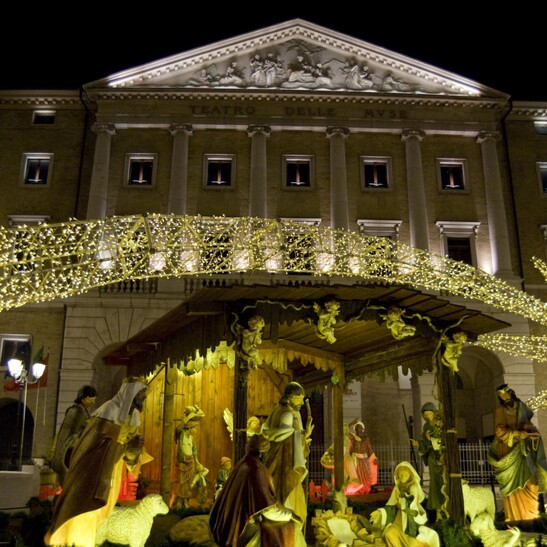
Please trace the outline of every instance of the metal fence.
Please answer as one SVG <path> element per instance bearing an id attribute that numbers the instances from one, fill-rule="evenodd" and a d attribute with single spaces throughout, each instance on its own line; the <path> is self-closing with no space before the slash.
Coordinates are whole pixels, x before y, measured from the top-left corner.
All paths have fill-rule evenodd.
<path id="1" fill-rule="evenodd" d="M 460 465 L 463 479 L 470 484 L 491 484 L 495 479 L 493 470 L 487 460 L 487 455 L 490 443 L 481 442 L 477 443 L 459 443 Z M 416 450 L 413 453 L 408 444 L 392 444 L 374 445 L 374 449 L 378 462 L 378 484 L 383 485 L 393 484 L 393 471 L 398 463 L 405 460 L 411 462 L 421 476 L 424 470 L 423 463 Z M 328 445 L 312 444 L 308 461 L 309 477 L 316 484 L 320 484 L 324 479 L 331 480 L 333 472 L 322 467 L 320 460 Z"/>

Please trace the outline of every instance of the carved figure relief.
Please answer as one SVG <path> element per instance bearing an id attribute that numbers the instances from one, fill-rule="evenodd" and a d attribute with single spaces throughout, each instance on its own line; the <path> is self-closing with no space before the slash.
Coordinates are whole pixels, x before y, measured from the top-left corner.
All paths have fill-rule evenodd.
<path id="1" fill-rule="evenodd" d="M 234 58 L 224 63 L 212 63 L 196 71 L 183 85 L 201 87 L 240 87 L 300 89 L 335 89 L 342 90 L 410 93 L 424 89 L 395 75 L 392 71 L 372 70 L 366 62 L 360 62 L 354 58 L 339 56 L 325 58 L 330 54 L 323 47 L 310 44 L 302 40 L 290 40 L 270 51 L 258 51 L 246 57 Z"/>

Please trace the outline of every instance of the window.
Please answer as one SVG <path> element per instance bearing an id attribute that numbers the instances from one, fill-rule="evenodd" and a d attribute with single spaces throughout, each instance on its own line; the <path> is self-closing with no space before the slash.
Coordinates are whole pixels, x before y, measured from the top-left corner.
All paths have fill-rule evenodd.
<path id="1" fill-rule="evenodd" d="M 22 226 L 20 225 L 35 226 L 43 223 L 47 223 L 52 218 L 48 215 L 7 215 L 9 223 L 9 226 Z"/>
<path id="2" fill-rule="evenodd" d="M 284 254 L 283 269 L 290 270 L 288 273 L 294 275 L 310 275 L 316 268 L 316 262 L 317 255 L 315 242 L 317 238 L 313 230 L 308 228 L 319 226 L 321 219 L 304 219 L 286 218 L 281 219 L 282 223 L 283 238 L 286 250 Z"/>
<path id="3" fill-rule="evenodd" d="M 379 157 L 361 156 L 361 190 L 386 190 L 391 188 L 391 158 L 387 157 Z"/>
<path id="4" fill-rule="evenodd" d="M 369 245 L 364 255 L 370 257 L 370 261 L 361 262 L 356 259 L 350 264 L 351 269 L 357 274 L 361 273 L 369 276 L 378 276 L 385 277 L 394 274 L 393 267 L 391 261 L 393 244 L 389 242 L 379 240 Z M 365 236 L 373 236 L 377 238 L 383 238 L 396 243 L 399 239 L 399 232 L 402 221 L 398 220 L 382 220 L 358 219 L 359 233 Z M 379 267 L 370 267 L 374 262 L 383 262 Z"/>
<path id="5" fill-rule="evenodd" d="M 0 334 L 0 370 L 7 371 L 7 362 L 12 358 L 18 358 L 22 360 L 28 368 L 31 363 L 31 334 Z"/>
<path id="6" fill-rule="evenodd" d="M 437 159 L 438 178 L 441 191 L 454 192 L 459 192 L 467 190 L 467 164 L 466 160 L 460 159 Z"/>
<path id="7" fill-rule="evenodd" d="M 398 241 L 400 228 L 402 221 L 400 220 L 383 220 L 361 219 L 357 220 L 360 234 L 381 237 L 388 237 L 394 241 Z"/>
<path id="8" fill-rule="evenodd" d="M 540 194 L 545 197 L 547 197 L 547 162 L 540 162 L 536 163 L 537 169 L 538 180 L 540 189 Z"/>
<path id="9" fill-rule="evenodd" d="M 157 154 L 141 154 L 131 153 L 126 155 L 126 159 L 124 177 L 124 185 L 134 188 L 140 187 L 143 188 L 150 188 L 155 187 L 156 181 L 156 174 Z"/>
<path id="10" fill-rule="evenodd" d="M 283 155 L 283 188 L 296 190 L 301 189 L 305 189 L 309 190 L 314 188 L 314 161 L 313 156 Z"/>
<path id="11" fill-rule="evenodd" d="M 52 110 L 38 110 L 33 112 L 33 117 L 32 121 L 33 125 L 55 125 L 55 120 L 56 112 Z"/>
<path id="12" fill-rule="evenodd" d="M 547 121 L 535 121 L 534 124 L 536 134 L 541 135 L 547 135 Z"/>
<path id="13" fill-rule="evenodd" d="M 207 154 L 204 158 L 204 175 L 203 186 L 207 189 L 221 189 L 226 188 L 233 189 L 235 186 L 235 155 L 229 154 Z"/>
<path id="14" fill-rule="evenodd" d="M 229 224 L 219 220 L 216 222 L 204 219 L 200 233 L 202 244 L 200 247 L 200 268 L 210 273 L 219 274 L 229 273 L 233 269 L 234 246 L 229 228 Z"/>
<path id="15" fill-rule="evenodd" d="M 469 265 L 473 265 L 473 259 L 471 249 L 471 242 L 469 238 L 465 237 L 446 237 L 446 257 L 463 262 Z"/>
<path id="16" fill-rule="evenodd" d="M 24 153 L 22 163 L 22 173 L 21 184 L 25 186 L 31 186 L 40 187 L 49 186 L 50 182 L 53 163 L 53 154 L 47 153 Z"/>
<path id="17" fill-rule="evenodd" d="M 461 222 L 439 221 L 436 224 L 439 229 L 441 238 L 441 247 L 442 255 L 448 258 L 460 261 L 472 266 L 477 266 L 476 239 L 480 223 L 478 222 Z"/>

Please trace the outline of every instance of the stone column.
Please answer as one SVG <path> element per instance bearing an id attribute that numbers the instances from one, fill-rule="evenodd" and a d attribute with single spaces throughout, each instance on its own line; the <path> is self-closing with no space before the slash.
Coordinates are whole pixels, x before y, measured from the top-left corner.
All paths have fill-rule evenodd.
<path id="1" fill-rule="evenodd" d="M 406 155 L 409 218 L 411 246 L 415 248 L 428 251 L 429 246 L 428 220 L 421 151 L 421 141 L 425 135 L 424 131 L 416 130 L 404 130 L 402 134 L 402 139 L 405 143 Z"/>
<path id="2" fill-rule="evenodd" d="M 249 217 L 267 218 L 267 149 L 266 142 L 271 130 L 269 126 L 254 125 L 248 126 L 248 134 L 251 139 L 250 183 L 249 200 Z"/>
<path id="3" fill-rule="evenodd" d="M 94 157 L 93 169 L 88 200 L 87 219 L 100 219 L 106 217 L 108 193 L 109 171 L 111 140 L 112 136 L 115 135 L 115 126 L 112 124 L 95 124 L 92 129 L 97 133 Z"/>
<path id="4" fill-rule="evenodd" d="M 503 195 L 496 141 L 500 140 L 500 134 L 496 132 L 480 132 L 477 141 L 481 147 L 486 198 L 489 232 L 489 236 L 491 243 L 493 274 L 503 277 L 514 277 L 511 261 L 510 246 L 506 216 L 506 210 Z"/>
<path id="5" fill-rule="evenodd" d="M 347 183 L 346 153 L 345 155 L 345 140 L 350 132 L 348 128 L 342 127 L 328 127 L 326 133 L 330 141 L 330 200 L 331 228 L 349 230 L 348 196 Z"/>
<path id="6" fill-rule="evenodd" d="M 187 187 L 188 165 L 188 148 L 189 138 L 192 134 L 192 126 L 188 124 L 173 124 L 168 128 L 173 138 L 170 189 L 169 193 L 168 212 L 177 215 L 185 215 L 187 212 Z"/>

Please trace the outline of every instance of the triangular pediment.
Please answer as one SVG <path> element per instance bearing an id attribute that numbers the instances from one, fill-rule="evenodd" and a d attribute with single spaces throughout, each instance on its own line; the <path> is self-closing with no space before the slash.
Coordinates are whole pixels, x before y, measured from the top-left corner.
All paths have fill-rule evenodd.
<path id="1" fill-rule="evenodd" d="M 363 41 L 299 19 L 289 21 L 146 64 L 85 85 L 85 89 L 110 88 L 133 90 L 155 88 L 181 90 L 234 90 L 278 92 L 308 90 L 342 93 L 418 94 L 502 98 L 505 94 L 449 72 Z"/>

